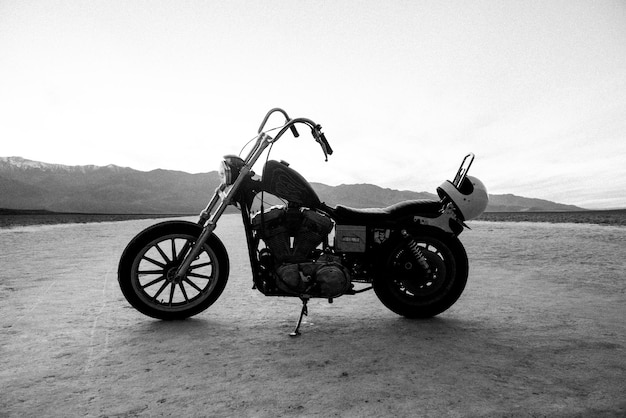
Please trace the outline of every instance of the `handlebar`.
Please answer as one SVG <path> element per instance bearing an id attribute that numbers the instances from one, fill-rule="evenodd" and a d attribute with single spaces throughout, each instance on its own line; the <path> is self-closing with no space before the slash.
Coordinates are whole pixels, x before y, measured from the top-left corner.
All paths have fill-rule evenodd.
<path id="1" fill-rule="evenodd" d="M 266 123 L 269 118 L 273 113 L 278 112 L 282 113 L 285 117 L 285 118 L 288 124 L 291 120 L 288 115 L 283 109 L 277 108 L 273 108 L 268 112 L 263 120 L 261 125 L 258 130 L 259 135 L 261 133 Z M 292 125 L 291 128 L 292 133 L 295 137 L 299 137 L 299 133 L 294 125 Z"/>
<path id="2" fill-rule="evenodd" d="M 321 129 L 322 129 L 321 125 L 317 124 L 311 120 L 306 118 L 302 118 L 290 119 L 285 111 L 279 108 L 274 108 L 267 113 L 259 129 L 258 133 L 261 133 L 267 121 L 272 114 L 276 112 L 282 113 L 285 117 L 287 121 L 286 123 L 279 131 L 273 139 L 273 142 L 277 141 L 289 128 L 295 137 L 299 137 L 299 133 L 296 129 L 295 125 L 299 123 L 307 125 L 311 130 L 312 135 L 321 147 L 324 153 L 325 159 L 328 162 L 328 155 L 333 155 L 333 150 L 330 146 L 324 134 Z"/>

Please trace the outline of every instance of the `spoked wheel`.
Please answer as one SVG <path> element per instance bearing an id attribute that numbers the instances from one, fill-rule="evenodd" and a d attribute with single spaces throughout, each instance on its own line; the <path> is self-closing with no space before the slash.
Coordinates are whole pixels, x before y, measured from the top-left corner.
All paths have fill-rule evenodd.
<path id="1" fill-rule="evenodd" d="M 463 291 L 466 284 L 468 272 L 467 257 L 464 249 L 458 239 L 442 234 L 432 233 L 434 235 L 414 234 L 412 238 L 428 265 L 427 269 L 417 260 L 415 255 L 403 240 L 398 240 L 392 245 L 383 262 L 383 266 L 379 271 L 374 280 L 374 289 L 378 297 L 387 308 L 401 315 L 412 318 L 426 318 L 434 316 L 444 311 L 454 304 Z"/>
<path id="2" fill-rule="evenodd" d="M 219 239 L 213 234 L 204 246 L 201 253 L 192 263 L 186 274 L 180 278 L 176 278 L 176 271 L 202 231 L 200 226 L 188 222 L 170 221 L 155 225 L 143 231 L 132 240 L 124 251 L 119 264 L 118 279 L 122 292 L 130 304 L 139 311 L 151 317 L 167 320 L 183 319 L 199 313 L 214 303 L 221 294 L 227 282 L 229 269 L 227 253 Z"/>

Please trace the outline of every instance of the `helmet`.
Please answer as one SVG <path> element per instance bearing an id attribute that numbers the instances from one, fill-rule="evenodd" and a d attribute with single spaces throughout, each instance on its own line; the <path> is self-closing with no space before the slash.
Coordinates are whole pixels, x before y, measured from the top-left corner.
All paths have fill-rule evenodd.
<path id="1" fill-rule="evenodd" d="M 477 178 L 470 176 L 466 176 L 457 189 L 451 181 L 446 181 L 437 188 L 437 192 L 441 199 L 449 198 L 458 209 L 463 220 L 470 220 L 476 218 L 483 213 L 487 206 L 488 200 L 488 194 L 485 185 Z"/>

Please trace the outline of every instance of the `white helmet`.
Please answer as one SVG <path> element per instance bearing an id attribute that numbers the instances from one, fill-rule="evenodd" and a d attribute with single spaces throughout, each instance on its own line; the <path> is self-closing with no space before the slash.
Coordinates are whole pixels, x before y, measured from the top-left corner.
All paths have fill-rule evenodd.
<path id="1" fill-rule="evenodd" d="M 470 220 L 476 218 L 482 214 L 486 208 L 488 203 L 488 194 L 485 185 L 477 178 L 470 176 L 465 176 L 459 187 L 455 187 L 451 181 L 446 181 L 436 190 L 441 199 L 448 197 L 458 209 L 463 220 Z"/>

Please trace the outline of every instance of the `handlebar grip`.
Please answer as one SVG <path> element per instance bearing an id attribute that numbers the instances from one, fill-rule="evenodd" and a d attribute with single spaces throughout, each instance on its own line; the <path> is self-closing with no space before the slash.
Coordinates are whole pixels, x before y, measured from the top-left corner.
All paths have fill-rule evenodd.
<path id="1" fill-rule="evenodd" d="M 320 132 L 320 138 L 326 151 L 328 155 L 332 155 L 333 153 L 333 151 L 328 142 L 326 138 L 324 133 Z"/>
<path id="2" fill-rule="evenodd" d="M 295 138 L 299 137 L 299 134 L 295 126 L 296 125 L 291 125 L 291 127 L 290 128 L 292 133 Z"/>

